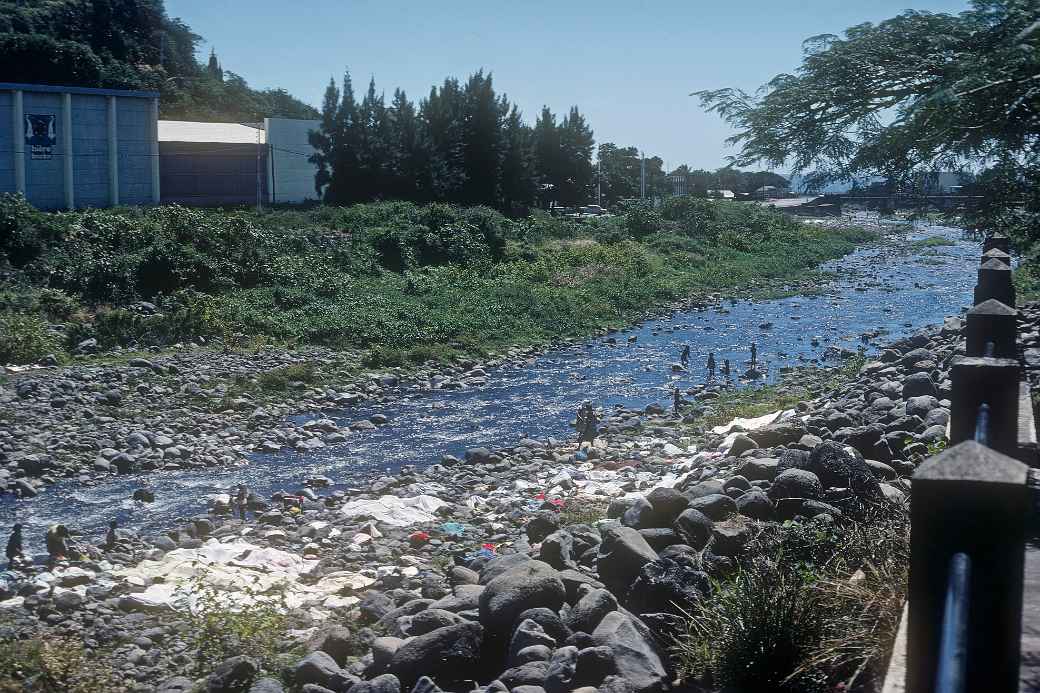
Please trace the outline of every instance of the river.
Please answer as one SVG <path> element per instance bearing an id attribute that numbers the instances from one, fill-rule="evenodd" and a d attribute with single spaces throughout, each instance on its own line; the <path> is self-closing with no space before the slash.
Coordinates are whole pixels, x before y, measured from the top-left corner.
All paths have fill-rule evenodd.
<path id="1" fill-rule="evenodd" d="M 501 447 L 524 437 L 568 436 L 571 432 L 568 423 L 580 401 L 591 398 L 598 406 L 644 406 L 654 401 L 670 406 L 672 386 L 686 387 L 704 381 L 707 353 L 712 352 L 720 365 L 726 357 L 742 373 L 752 341 L 758 344 L 759 362 L 769 366 L 768 382 L 776 377 L 781 367 L 822 362 L 827 347 L 858 349 L 862 333 L 883 330 L 878 342 L 894 340 L 970 307 L 980 244 L 961 240 L 959 230 L 923 226 L 909 234 L 907 240 L 859 250 L 823 266 L 836 274 L 813 295 L 772 300 L 727 302 L 724 306 L 674 313 L 613 335 L 614 345 L 604 338 L 550 351 L 540 357 L 489 369 L 486 387 L 427 391 L 405 387 L 395 403 L 320 414 L 343 424 L 381 413 L 389 417 L 389 425 L 350 436 L 347 442 L 309 453 L 253 454 L 247 467 L 120 476 L 88 487 L 73 481 L 58 483 L 34 499 L 18 501 L 8 497 L 0 501 L 0 521 L 7 527 L 16 519 L 24 524 L 28 548 L 38 550 L 46 525 L 61 521 L 89 536 L 100 537 L 113 516 L 125 527 L 151 533 L 168 529 L 184 518 L 206 512 L 209 496 L 243 482 L 264 497 L 277 490 L 297 490 L 306 478 L 321 474 L 339 482 L 335 488 L 359 487 L 372 478 L 409 464 L 426 465 L 476 446 Z M 691 346 L 691 372 L 676 374 L 670 370 L 684 343 Z M 157 501 L 147 506 L 128 500 L 133 490 L 148 481 Z M 943 234 L 953 245 L 911 249 L 910 240 Z"/>

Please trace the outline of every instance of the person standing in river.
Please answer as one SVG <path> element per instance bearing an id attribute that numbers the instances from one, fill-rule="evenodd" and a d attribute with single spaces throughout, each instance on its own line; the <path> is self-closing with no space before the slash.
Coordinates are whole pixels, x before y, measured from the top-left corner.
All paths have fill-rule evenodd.
<path id="1" fill-rule="evenodd" d="M 678 387 L 675 387 L 673 391 L 673 413 L 678 417 L 680 406 L 685 402 L 683 402 L 680 390 Z"/>
<path id="2" fill-rule="evenodd" d="M 713 380 L 715 376 L 716 366 L 716 362 L 713 353 L 709 353 L 707 361 L 707 367 L 709 380 Z"/>
<path id="3" fill-rule="evenodd" d="M 12 527 L 12 532 L 6 547 L 6 553 L 9 563 L 9 569 L 15 569 L 20 566 L 25 560 L 23 547 L 22 526 L 19 522 Z"/>
<path id="4" fill-rule="evenodd" d="M 581 406 L 577 413 L 575 425 L 579 435 L 578 444 L 580 450 L 583 443 L 588 443 L 590 446 L 594 441 L 597 434 L 598 421 L 593 407 L 591 401 L 586 400 Z"/>
<path id="5" fill-rule="evenodd" d="M 684 345 L 680 356 L 680 360 L 683 367 L 687 367 L 689 362 L 690 354 L 690 349 L 689 345 Z"/>
<path id="6" fill-rule="evenodd" d="M 106 534 L 105 544 L 101 547 L 106 551 L 111 551 L 115 549 L 118 539 L 116 530 L 117 526 L 117 522 L 113 519 L 109 524 L 109 528 Z"/>
<path id="7" fill-rule="evenodd" d="M 753 341 L 750 346 L 750 362 L 751 368 L 755 368 L 757 363 L 757 346 Z"/>
<path id="8" fill-rule="evenodd" d="M 238 490 L 235 502 L 240 516 L 241 520 L 246 521 L 246 513 L 248 505 L 248 491 L 245 485 L 241 485 Z"/>
<path id="9" fill-rule="evenodd" d="M 729 380 L 731 371 L 729 359 L 724 359 L 723 365 L 721 369 L 721 373 L 727 381 Z"/>

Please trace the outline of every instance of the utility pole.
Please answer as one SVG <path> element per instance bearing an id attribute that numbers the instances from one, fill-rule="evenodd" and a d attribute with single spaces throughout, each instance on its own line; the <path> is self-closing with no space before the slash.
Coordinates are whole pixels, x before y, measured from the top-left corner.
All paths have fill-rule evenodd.
<path id="1" fill-rule="evenodd" d="M 645 155 L 642 149 L 640 152 L 641 168 L 640 182 L 641 186 L 641 200 L 645 200 L 646 194 L 646 178 Z"/>
<path id="2" fill-rule="evenodd" d="M 597 157 L 597 193 L 596 202 L 597 206 L 601 206 L 601 158 Z"/>
<path id="3" fill-rule="evenodd" d="M 256 183 L 257 205 L 257 211 L 261 213 L 262 209 L 261 158 L 261 139 L 263 120 L 258 113 L 257 137 L 256 156 Z"/>

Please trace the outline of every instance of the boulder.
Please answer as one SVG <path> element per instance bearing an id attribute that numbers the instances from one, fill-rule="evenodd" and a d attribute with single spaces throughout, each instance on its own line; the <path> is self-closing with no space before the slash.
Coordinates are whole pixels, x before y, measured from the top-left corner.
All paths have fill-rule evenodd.
<path id="1" fill-rule="evenodd" d="M 773 458 L 747 458 L 735 469 L 735 474 L 745 478 L 749 481 L 771 481 L 776 477 L 778 466 L 778 460 Z"/>
<path id="2" fill-rule="evenodd" d="M 767 448 L 790 444 L 798 442 L 800 438 L 808 432 L 803 422 L 795 417 L 791 417 L 767 425 L 746 434 L 761 448 Z"/>
<path id="3" fill-rule="evenodd" d="M 576 676 L 579 648 L 572 646 L 566 646 L 558 649 L 549 661 L 547 673 L 542 685 L 546 693 L 570 693 L 573 688 L 572 682 Z"/>
<path id="4" fill-rule="evenodd" d="M 767 495 L 763 492 L 757 489 L 746 492 L 736 499 L 738 512 L 742 515 L 753 519 L 766 521 L 772 519 L 773 513 L 773 506 Z"/>
<path id="5" fill-rule="evenodd" d="M 615 671 L 631 693 L 658 693 L 668 684 L 669 679 L 661 653 L 648 628 L 637 618 L 616 611 L 606 615 L 591 636 L 595 645 L 609 648 L 612 653 Z"/>
<path id="6" fill-rule="evenodd" d="M 626 527 L 610 527 L 604 532 L 603 541 L 599 547 L 597 562 L 600 580 L 615 593 L 624 593 L 635 578 L 642 566 L 657 559 L 657 554 L 636 530 Z"/>
<path id="7" fill-rule="evenodd" d="M 636 614 L 664 612 L 680 614 L 684 612 L 689 613 L 692 605 L 710 593 L 710 582 L 707 574 L 697 570 L 688 563 L 666 558 L 661 558 L 643 566 L 639 574 L 632 584 L 626 599 L 626 607 Z"/>
<path id="8" fill-rule="evenodd" d="M 670 527 L 676 519 L 689 505 L 689 499 L 677 490 L 673 488 L 658 487 L 646 494 L 646 499 L 651 505 L 653 509 L 653 519 L 651 527 Z"/>
<path id="9" fill-rule="evenodd" d="M 903 380 L 902 389 L 902 395 L 903 399 L 908 399 L 914 397 L 928 395 L 934 397 L 938 395 L 937 389 L 932 379 L 928 373 L 924 372 L 918 372 L 908 376 Z"/>
<path id="10" fill-rule="evenodd" d="M 617 600 L 612 593 L 605 589 L 595 589 L 588 592 L 571 608 L 565 619 L 566 625 L 576 631 L 592 632 L 606 614 L 617 610 L 618 606 Z"/>
<path id="11" fill-rule="evenodd" d="M 676 520 L 675 528 L 686 544 L 697 550 L 705 548 L 711 539 L 713 530 L 713 522 L 708 516 L 696 509 L 690 508 L 682 513 Z"/>
<path id="12" fill-rule="evenodd" d="M 809 466 L 824 487 L 850 488 L 858 497 L 873 500 L 879 500 L 881 495 L 877 480 L 861 455 L 839 443 L 828 441 L 814 448 L 809 459 Z"/>
<path id="13" fill-rule="evenodd" d="M 206 693 L 244 693 L 248 690 L 259 670 L 259 666 L 256 660 L 245 656 L 236 656 L 221 662 L 211 674 L 206 679 Z"/>
<path id="14" fill-rule="evenodd" d="M 532 560 L 520 564 L 490 581 L 486 586 L 479 599 L 480 622 L 495 635 L 507 633 L 520 613 L 527 609 L 544 606 L 557 611 L 566 599 L 565 588 L 556 570 L 546 563 Z"/>
<path id="15" fill-rule="evenodd" d="M 823 490 L 819 478 L 811 472 L 799 469 L 788 469 L 777 476 L 769 491 L 769 497 L 774 501 L 783 498 L 817 499 L 821 497 Z"/>
<path id="16" fill-rule="evenodd" d="M 396 675 L 403 686 L 410 687 L 425 675 L 441 682 L 450 682 L 471 677 L 472 672 L 479 662 L 484 630 L 479 623 L 467 623 L 445 627 L 410 639 L 396 651 L 389 667 L 390 673 Z"/>
<path id="17" fill-rule="evenodd" d="M 734 456 L 739 456 L 746 451 L 759 448 L 759 445 L 752 438 L 745 434 L 737 434 L 734 439 L 730 448 L 728 454 Z"/>
<path id="18" fill-rule="evenodd" d="M 690 502 L 689 508 L 693 510 L 697 510 L 713 520 L 723 520 L 737 513 L 737 505 L 733 498 L 722 494 L 714 494 L 696 499 Z"/>
<path id="19" fill-rule="evenodd" d="M 550 510 L 544 510 L 536 513 L 529 521 L 525 528 L 529 541 L 536 543 L 540 542 L 559 528 L 559 517 L 557 512 Z"/>
<path id="20" fill-rule="evenodd" d="M 341 669 L 331 655 L 323 651 L 318 650 L 309 654 L 297 663 L 294 670 L 293 680 L 298 687 L 310 683 L 328 687 L 333 676 L 341 673 Z"/>
<path id="21" fill-rule="evenodd" d="M 382 674 L 370 680 L 360 682 L 355 684 L 349 689 L 351 693 L 401 693 L 401 684 L 397 677 L 391 674 Z"/>

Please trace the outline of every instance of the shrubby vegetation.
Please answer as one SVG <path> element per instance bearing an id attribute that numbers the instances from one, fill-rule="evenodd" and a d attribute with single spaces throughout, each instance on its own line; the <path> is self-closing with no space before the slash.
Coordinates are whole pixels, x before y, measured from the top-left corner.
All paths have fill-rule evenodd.
<path id="1" fill-rule="evenodd" d="M 815 230 L 758 206 L 677 198 L 656 209 L 638 206 L 619 216 L 584 223 L 540 215 L 514 222 L 489 208 L 394 202 L 273 212 L 198 210 L 175 206 L 48 214 L 36 211 L 18 196 L 0 197 L 0 266 L 10 264 L 12 280 L 0 295 L 0 314 L 9 327 L 0 346 L 0 361 L 31 361 L 60 349 L 94 336 L 102 347 L 165 344 L 200 337 L 262 337 L 281 342 L 370 348 L 369 364 L 401 365 L 464 351 L 475 352 L 508 344 L 535 343 L 621 324 L 655 305 L 708 290 L 749 290 L 771 280 L 793 277 L 869 237 L 865 232 Z M 50 330 L 47 324 L 65 325 L 62 334 Z"/>

